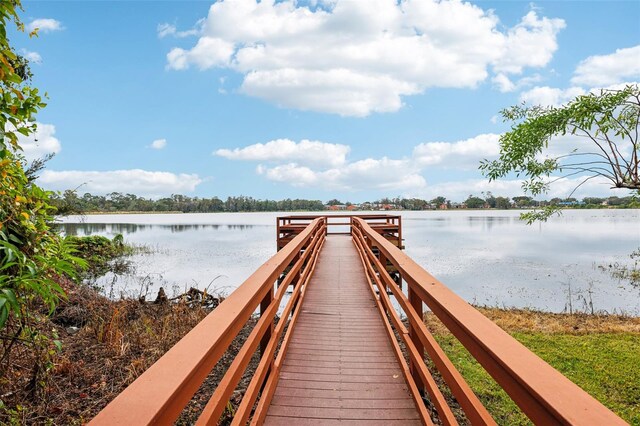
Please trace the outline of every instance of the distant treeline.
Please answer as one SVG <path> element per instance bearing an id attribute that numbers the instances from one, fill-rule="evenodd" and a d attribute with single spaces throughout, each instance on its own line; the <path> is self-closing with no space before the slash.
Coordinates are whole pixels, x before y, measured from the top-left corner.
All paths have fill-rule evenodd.
<path id="1" fill-rule="evenodd" d="M 69 190 L 61 194 L 53 194 L 52 203 L 61 215 L 90 212 L 179 212 L 190 213 L 235 212 L 300 211 L 321 211 L 329 208 L 333 210 L 423 210 L 472 208 L 473 209 L 519 209 L 555 205 L 567 208 L 640 208 L 640 201 L 637 196 L 600 198 L 596 197 L 586 197 L 581 200 L 573 198 L 554 198 L 550 200 L 536 200 L 525 196 L 511 197 L 493 196 L 489 191 L 481 197 L 470 195 L 463 203 L 453 202 L 442 196 L 429 200 L 414 198 L 385 198 L 375 201 L 356 204 L 333 199 L 325 203 L 320 200 L 292 199 L 278 200 L 263 200 L 245 196 L 227 197 L 225 201 L 217 197 L 205 198 L 176 195 L 155 200 L 134 195 L 115 192 L 105 195 L 94 195 L 87 193 L 80 195 L 73 191 Z"/>
<path id="2" fill-rule="evenodd" d="M 278 211 L 318 211 L 326 208 L 321 200 L 290 199 L 280 200 L 260 200 L 244 196 L 228 197 L 225 201 L 217 197 L 209 198 L 192 197 L 181 195 L 174 195 L 156 200 L 137 196 L 132 194 L 110 193 L 105 196 L 86 193 L 80 196 L 74 192 L 69 190 L 61 194 L 55 194 L 52 198 L 52 204 L 57 207 L 59 215 L 89 212 L 118 212 L 125 211 L 148 212 L 173 212 L 196 213 L 223 212 L 255 212 Z"/>

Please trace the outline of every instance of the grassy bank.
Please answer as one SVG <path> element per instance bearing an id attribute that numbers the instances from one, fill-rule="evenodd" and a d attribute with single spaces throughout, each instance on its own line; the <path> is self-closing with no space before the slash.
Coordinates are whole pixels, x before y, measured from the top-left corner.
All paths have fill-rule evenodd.
<path id="1" fill-rule="evenodd" d="M 509 310 L 480 308 L 483 313 L 520 342 L 632 425 L 640 425 L 640 319 L 620 316 L 576 314 L 553 314 L 524 310 Z M 433 315 L 427 315 L 426 322 L 445 351 L 499 424 L 508 425 L 532 424 L 505 393 L 464 348 Z"/>

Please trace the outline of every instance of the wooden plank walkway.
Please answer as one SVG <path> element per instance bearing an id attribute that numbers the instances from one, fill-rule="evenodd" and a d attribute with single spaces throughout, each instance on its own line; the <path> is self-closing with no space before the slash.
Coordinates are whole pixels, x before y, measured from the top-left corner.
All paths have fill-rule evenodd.
<path id="1" fill-rule="evenodd" d="M 421 424 L 418 413 L 399 366 L 372 294 L 366 281 L 366 275 L 350 236 L 328 235 L 312 277 L 306 290 L 306 294 L 282 368 L 280 378 L 265 421 L 266 425 L 312 425 L 319 424 L 406 425 Z"/>

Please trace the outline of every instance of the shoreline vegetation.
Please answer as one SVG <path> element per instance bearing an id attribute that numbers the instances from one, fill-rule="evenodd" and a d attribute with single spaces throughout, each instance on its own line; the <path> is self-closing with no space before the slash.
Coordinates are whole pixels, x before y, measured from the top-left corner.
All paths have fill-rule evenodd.
<path id="1" fill-rule="evenodd" d="M 371 202 L 355 203 L 333 199 L 328 201 L 300 199 L 268 200 L 244 196 L 228 197 L 225 201 L 217 197 L 205 198 L 178 195 L 157 199 L 144 198 L 132 194 L 112 193 L 105 196 L 86 193 L 81 196 L 69 190 L 61 194 L 52 194 L 51 202 L 61 216 L 77 214 L 196 213 L 234 212 L 256 212 L 351 211 L 440 210 L 477 209 L 508 210 L 512 209 L 525 210 L 544 208 L 573 209 L 627 209 L 640 208 L 640 199 L 637 193 L 624 197 L 613 196 L 605 198 L 586 197 L 581 200 L 573 198 L 553 198 L 549 200 L 538 200 L 525 196 L 511 197 L 495 196 L 489 192 L 483 193 L 481 197 L 472 195 L 462 202 L 452 201 L 443 196 L 428 200 L 416 198 L 385 198 Z"/>

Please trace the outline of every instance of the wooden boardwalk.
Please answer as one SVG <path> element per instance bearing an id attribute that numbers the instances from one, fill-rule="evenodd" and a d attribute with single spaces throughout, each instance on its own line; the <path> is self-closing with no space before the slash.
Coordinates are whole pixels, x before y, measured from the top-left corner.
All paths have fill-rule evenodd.
<path id="1" fill-rule="evenodd" d="M 222 357 L 231 355 L 233 360 L 195 423 L 200 426 L 214 425 L 227 418 L 231 399 L 253 357 L 259 354 L 260 360 L 233 414 L 232 425 L 260 424 L 307 425 L 345 424 L 374 425 L 433 425 L 430 413 L 437 411 L 441 424 L 457 424 L 457 419 L 425 360 L 425 353 L 470 423 L 488 426 L 497 424 L 426 327 L 423 317 L 423 303 L 427 306 L 535 424 L 600 425 L 627 425 L 623 420 L 497 326 L 402 252 L 401 216 L 380 215 L 336 216 L 288 216 L 277 218 L 278 252 L 262 265 L 204 319 L 92 419 L 91 426 L 174 424 Z M 228 349 L 258 308 L 261 316 L 235 356 Z M 329 226 L 350 226 L 350 235 L 337 235 L 329 232 Z M 400 354 L 401 344 L 406 348 L 412 371 Z M 404 293 L 394 282 L 400 274 L 408 292 Z M 395 302 L 407 316 L 403 323 Z M 427 391 L 429 403 L 421 397 L 421 390 Z M 289 300 L 282 300 L 291 289 Z"/>
<path id="2" fill-rule="evenodd" d="M 372 293 L 366 281 L 364 269 L 350 236 L 329 235 L 319 256 L 315 272 L 307 287 L 305 297 L 282 368 L 279 380 L 265 421 L 266 425 L 355 424 L 370 425 L 374 424 L 403 425 L 421 424 L 419 415 L 394 353 Z"/>

